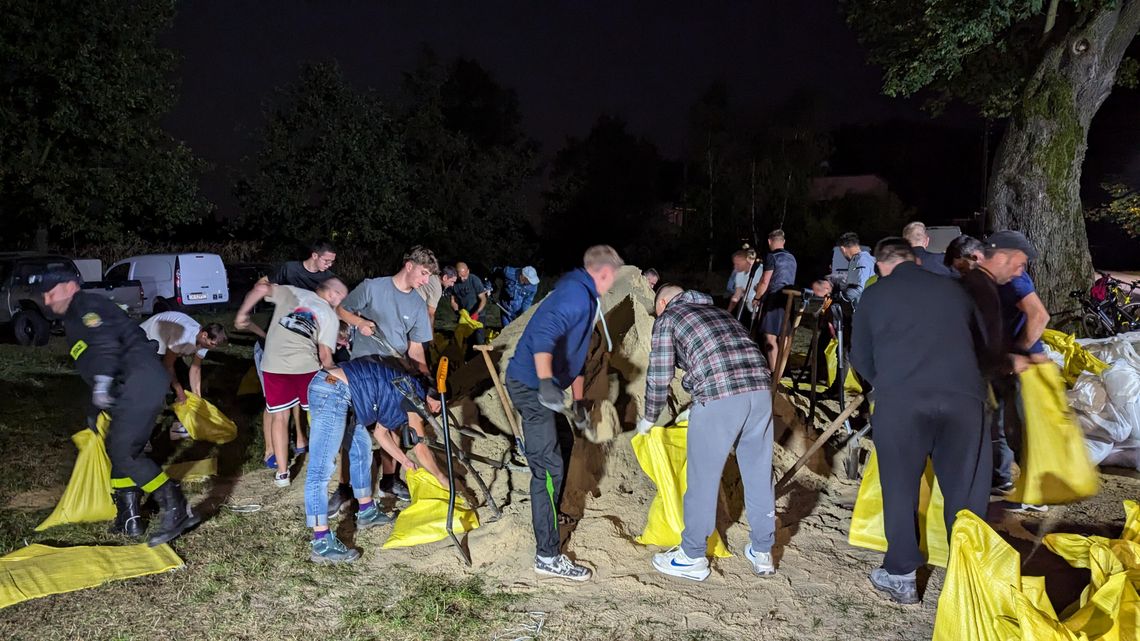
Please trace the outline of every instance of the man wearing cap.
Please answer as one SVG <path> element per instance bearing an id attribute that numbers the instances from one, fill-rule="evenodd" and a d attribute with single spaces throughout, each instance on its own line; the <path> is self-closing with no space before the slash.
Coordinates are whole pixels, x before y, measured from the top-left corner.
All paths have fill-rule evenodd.
<path id="1" fill-rule="evenodd" d="M 912 248 L 904 238 L 886 238 L 879 242 L 874 253 L 882 277 L 862 294 L 862 302 L 854 314 L 850 360 L 855 369 L 873 385 L 877 397 L 873 417 L 873 439 L 879 463 L 882 490 L 884 531 L 888 544 L 882 565 L 870 573 L 871 584 L 899 604 L 919 603 L 915 571 L 927 562 L 919 547 L 915 527 L 921 477 L 930 456 L 945 500 L 946 531 L 950 533 L 957 513 L 964 508 L 983 516 L 987 506 L 991 465 L 984 406 L 986 391 L 977 358 L 979 327 L 971 298 L 951 279 L 925 272 L 916 263 Z"/>
<path id="2" fill-rule="evenodd" d="M 81 291 L 78 276 L 69 270 L 51 270 L 32 285 L 43 297 L 45 307 L 60 320 L 71 344 L 70 353 L 83 380 L 91 387 L 91 403 L 96 410 L 109 412 L 111 420 L 106 439 L 106 449 L 111 462 L 111 480 L 117 512 L 111 531 L 138 538 L 145 531 L 141 515 L 141 500 L 144 492 L 152 493 L 162 512 L 160 525 L 148 538 L 151 547 L 170 541 L 196 525 L 200 520 L 192 512 L 177 482 L 169 479 L 159 466 L 144 453 L 157 417 L 164 406 L 169 377 L 155 356 L 155 351 L 142 329 L 119 308 L 107 299 Z"/>
<path id="3" fill-rule="evenodd" d="M 515 267 L 505 267 L 502 271 L 504 279 L 503 291 L 500 300 L 502 326 L 506 326 L 512 321 L 520 316 L 532 305 L 537 292 L 539 277 L 533 266 L 527 266 L 520 269 Z"/>
<path id="4" fill-rule="evenodd" d="M 1031 362 L 1041 362 L 1046 359 L 1040 338 L 1050 318 L 1035 290 L 1032 280 L 1025 271 L 1028 261 L 1035 259 L 1037 252 L 1022 233 L 1014 231 L 997 231 L 985 240 L 976 268 L 963 276 L 962 283 L 973 296 L 986 325 L 989 338 L 982 362 L 984 370 L 992 387 L 996 404 L 991 415 L 991 431 L 994 463 L 993 492 L 1000 496 L 1013 489 L 1012 466 L 1015 455 L 1013 446 L 1019 445 L 1022 424 L 1018 400 L 1019 394 L 1017 374 L 1026 370 Z M 1042 509 L 1035 506 L 1020 506 L 1024 509 Z"/>

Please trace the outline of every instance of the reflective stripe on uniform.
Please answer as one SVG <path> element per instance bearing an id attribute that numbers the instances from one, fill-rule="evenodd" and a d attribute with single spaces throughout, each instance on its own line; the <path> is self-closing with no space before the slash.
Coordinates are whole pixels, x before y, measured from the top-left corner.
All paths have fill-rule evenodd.
<path id="1" fill-rule="evenodd" d="M 119 489 L 136 487 L 135 483 L 132 479 L 125 477 L 121 478 L 111 478 L 110 482 L 112 489 Z"/>
<path id="2" fill-rule="evenodd" d="M 84 353 L 88 346 L 86 342 L 82 340 L 78 340 L 72 347 L 70 351 L 70 355 L 74 360 L 78 360 L 79 357 Z"/>
<path id="3" fill-rule="evenodd" d="M 169 480 L 167 476 L 164 472 L 160 472 L 155 478 L 142 486 L 143 492 L 151 493 Z"/>

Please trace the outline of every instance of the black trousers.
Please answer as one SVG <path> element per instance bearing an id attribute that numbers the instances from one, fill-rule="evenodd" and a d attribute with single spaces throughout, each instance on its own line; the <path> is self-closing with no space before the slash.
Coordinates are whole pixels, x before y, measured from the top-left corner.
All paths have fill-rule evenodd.
<path id="1" fill-rule="evenodd" d="M 169 387 L 169 376 L 159 361 L 151 357 L 130 363 L 126 372 L 118 381 L 117 394 L 114 406 L 110 411 L 111 421 L 106 438 L 106 449 L 111 462 L 111 482 L 113 489 L 137 486 L 149 493 L 163 484 L 167 478 L 158 465 L 144 453 L 144 449 L 151 436 L 156 419 L 165 406 L 166 391 Z"/>
<path id="2" fill-rule="evenodd" d="M 926 563 L 918 545 L 917 516 L 920 482 L 928 455 L 932 459 L 934 471 L 943 494 L 947 535 L 951 533 L 956 514 L 964 508 L 984 518 L 988 505 L 992 465 L 992 452 L 983 401 L 964 395 L 921 395 L 893 389 L 891 394 L 880 393 L 872 419 L 874 425 L 872 438 L 876 449 L 882 489 L 885 533 L 889 546 L 882 566 L 891 574 L 908 574 Z"/>
<path id="3" fill-rule="evenodd" d="M 532 477 L 530 486 L 533 530 L 535 534 L 537 555 L 550 558 L 559 554 L 561 546 L 558 522 L 558 514 L 565 483 L 565 475 L 573 442 L 573 434 L 566 422 L 556 420 L 557 414 L 539 403 L 538 390 L 512 379 L 507 379 L 507 390 L 514 405 L 521 415 L 525 453 Z"/>

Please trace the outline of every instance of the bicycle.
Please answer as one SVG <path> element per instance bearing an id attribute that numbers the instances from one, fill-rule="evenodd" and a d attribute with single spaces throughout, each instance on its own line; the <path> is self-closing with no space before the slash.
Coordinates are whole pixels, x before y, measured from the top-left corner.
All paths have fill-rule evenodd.
<path id="1" fill-rule="evenodd" d="M 1100 276 L 1089 292 L 1073 291 L 1069 295 L 1081 303 L 1081 325 L 1086 338 L 1105 338 L 1121 333 L 1140 330 L 1140 301 L 1132 302 L 1131 298 L 1132 290 L 1140 284 L 1140 280 L 1129 283 L 1129 290 L 1126 294 L 1120 286 L 1126 284 L 1103 272 L 1097 272 Z"/>

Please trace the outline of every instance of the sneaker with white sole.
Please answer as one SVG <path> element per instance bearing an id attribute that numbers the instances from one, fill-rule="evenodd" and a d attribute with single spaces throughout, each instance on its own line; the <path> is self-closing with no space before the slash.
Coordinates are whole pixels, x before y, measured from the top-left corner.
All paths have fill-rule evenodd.
<path id="1" fill-rule="evenodd" d="M 663 574 L 696 581 L 704 581 L 711 573 L 707 558 L 703 557 L 696 559 L 690 557 L 678 546 L 664 552 L 655 554 L 652 561 L 653 567 Z"/>
<path id="2" fill-rule="evenodd" d="M 275 474 L 274 483 L 275 486 L 280 488 L 289 487 L 291 480 L 289 470 L 284 472 L 280 472 Z"/>
<path id="3" fill-rule="evenodd" d="M 1010 503 L 1009 511 L 1016 513 L 1031 513 L 1035 514 L 1046 513 L 1049 509 L 1049 505 L 1043 505 L 1023 503 Z"/>
<path id="4" fill-rule="evenodd" d="M 357 529 L 364 529 L 386 525 L 393 523 L 394 518 L 380 510 L 378 504 L 374 502 L 367 508 L 359 512 L 356 516 Z"/>
<path id="5" fill-rule="evenodd" d="M 174 441 L 188 439 L 190 438 L 188 431 L 182 423 L 178 421 L 174 421 L 169 430 L 169 440 Z"/>
<path id="6" fill-rule="evenodd" d="M 920 603 L 917 588 L 916 575 L 913 571 L 905 575 L 892 575 L 883 568 L 879 567 L 872 571 L 869 577 L 872 584 L 875 589 L 886 594 L 894 602 L 905 605 L 914 605 Z"/>
<path id="7" fill-rule="evenodd" d="M 359 558 L 361 553 L 357 550 L 348 548 L 330 531 L 325 537 L 311 541 L 311 554 L 310 559 L 313 563 L 322 564 L 330 564 L 352 562 Z"/>
<path id="8" fill-rule="evenodd" d="M 589 580 L 592 575 L 592 571 L 583 566 L 576 564 L 565 555 L 559 555 L 548 561 L 536 555 L 534 569 L 537 575 L 547 576 L 581 582 Z"/>
<path id="9" fill-rule="evenodd" d="M 776 571 L 771 553 L 756 552 L 750 543 L 745 549 L 745 556 L 751 562 L 755 574 L 762 576 L 769 576 L 775 574 Z"/>

